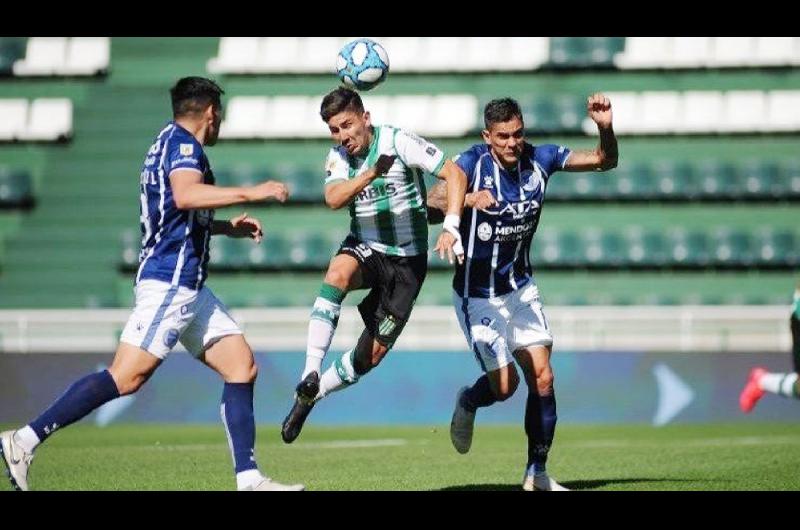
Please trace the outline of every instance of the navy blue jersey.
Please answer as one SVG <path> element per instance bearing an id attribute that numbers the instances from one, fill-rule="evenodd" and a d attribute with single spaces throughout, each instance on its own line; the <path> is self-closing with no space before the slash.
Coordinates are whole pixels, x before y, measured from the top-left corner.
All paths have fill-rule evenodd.
<path id="1" fill-rule="evenodd" d="M 139 267 L 135 282 L 146 279 L 154 279 L 196 290 L 201 289 L 207 276 L 207 265 L 209 258 L 209 243 L 214 210 L 180 210 L 175 205 L 169 176 L 171 172 L 178 169 L 195 171 L 201 173 L 205 184 L 214 184 L 214 177 L 201 144 L 185 129 L 170 121 L 159 134 L 146 155 L 140 178 L 140 217 L 142 236 L 142 244 Z"/>
<path id="2" fill-rule="evenodd" d="M 527 284 L 533 274 L 529 256 L 533 236 L 538 224 L 547 185 L 551 175 L 563 167 L 570 153 L 570 149 L 555 145 L 543 145 L 535 146 L 525 143 L 519 162 L 514 170 L 508 172 L 493 158 L 487 144 L 479 144 L 460 154 L 455 160 L 468 177 L 468 193 L 489 190 L 499 203 L 487 211 L 465 208 L 462 215 L 460 231 L 465 250 L 465 262 L 457 267 L 452 286 L 460 296 L 487 298 L 506 294 Z"/>

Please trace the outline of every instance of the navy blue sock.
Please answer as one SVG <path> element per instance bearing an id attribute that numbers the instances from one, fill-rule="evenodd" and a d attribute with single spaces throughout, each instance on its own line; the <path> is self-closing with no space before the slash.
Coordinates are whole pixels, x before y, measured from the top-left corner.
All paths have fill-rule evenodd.
<path id="1" fill-rule="evenodd" d="M 115 382 L 107 369 L 86 376 L 72 384 L 57 400 L 38 417 L 29 424 L 42 442 L 57 430 L 79 420 L 103 404 L 120 396 Z"/>
<path id="2" fill-rule="evenodd" d="M 535 472 L 544 472 L 549 450 L 553 440 L 557 419 L 555 393 L 541 397 L 535 389 L 528 393 L 525 416 L 525 430 L 528 437 L 528 466 L 534 465 Z"/>
<path id="3" fill-rule="evenodd" d="M 255 438 L 255 425 L 253 407 L 253 397 L 254 383 L 225 383 L 222 397 L 221 414 L 226 431 L 236 473 L 257 468 L 254 452 Z"/>
<path id="4" fill-rule="evenodd" d="M 473 412 L 478 408 L 488 406 L 498 401 L 493 392 L 487 375 L 484 374 L 469 388 L 463 393 L 461 402 L 464 407 Z"/>

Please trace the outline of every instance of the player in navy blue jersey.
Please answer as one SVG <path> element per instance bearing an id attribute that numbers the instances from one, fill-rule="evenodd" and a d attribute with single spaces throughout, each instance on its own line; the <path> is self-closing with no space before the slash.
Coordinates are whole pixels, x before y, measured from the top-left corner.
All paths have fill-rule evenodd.
<path id="1" fill-rule="evenodd" d="M 247 202 L 274 199 L 284 202 L 288 196 L 285 184 L 269 181 L 248 187 L 217 187 L 203 147 L 216 144 L 221 121 L 221 88 L 211 80 L 197 77 L 179 79 L 171 91 L 173 118 L 159 133 L 146 155 L 140 176 L 140 217 L 142 236 L 140 263 L 135 279 L 135 307 L 123 331 L 110 369 L 88 375 L 75 383 L 37 418 L 18 430 L 0 433 L 0 449 L 15 489 L 28 490 L 28 471 L 36 447 L 57 430 L 79 420 L 108 401 L 138 391 L 179 341 L 196 358 L 220 374 L 224 381 L 221 414 L 232 455 L 238 490 L 302 490 L 302 485 L 286 486 L 263 476 L 258 469 L 254 455 L 255 437 L 253 390 L 257 369 L 251 349 L 227 309 L 204 284 L 207 276 L 210 236 L 217 234 L 238 238 L 250 237 L 259 243 L 263 236 L 260 222 L 244 213 L 229 221 L 214 221 L 214 209 Z"/>
<path id="2" fill-rule="evenodd" d="M 557 145 L 532 145 L 525 140 L 522 115 L 518 102 L 509 98 L 493 100 L 486 105 L 484 112 L 483 144 L 478 144 L 458 155 L 455 160 L 468 177 L 468 192 L 460 226 L 461 237 L 465 248 L 465 261 L 457 266 L 453 281 L 455 309 L 463 332 L 484 374 L 472 386 L 459 389 L 451 425 L 451 440 L 458 453 L 467 453 L 471 447 L 476 409 L 510 398 L 520 381 L 513 360 L 521 367 L 528 391 L 524 428 L 528 437 L 528 459 L 523 480 L 524 490 L 565 490 L 546 471 L 547 456 L 553 440 L 557 416 L 550 359 L 553 340 L 543 309 L 530 260 L 530 248 L 539 220 L 549 180 L 556 171 L 606 170 L 617 166 L 617 141 L 612 128 L 611 102 L 603 94 L 593 94 L 587 100 L 588 114 L 598 126 L 600 141 L 595 150 L 573 150 Z M 433 222 L 441 219 L 446 202 L 446 189 L 436 184 L 428 194 L 429 219 Z"/>

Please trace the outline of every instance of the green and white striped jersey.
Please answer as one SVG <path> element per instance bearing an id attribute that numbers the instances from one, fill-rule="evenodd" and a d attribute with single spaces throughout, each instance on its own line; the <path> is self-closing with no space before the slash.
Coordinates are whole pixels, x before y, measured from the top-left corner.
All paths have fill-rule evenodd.
<path id="1" fill-rule="evenodd" d="M 344 147 L 336 146 L 330 150 L 326 164 L 326 185 L 341 180 L 351 179 L 374 165 L 380 155 L 396 155 L 396 159 L 387 173 L 375 179 L 356 196 L 350 206 L 351 224 L 351 234 L 374 250 L 388 255 L 411 256 L 426 253 L 428 248 L 428 232 L 424 172 L 438 174 L 445 162 L 445 155 L 439 148 L 414 134 L 394 127 L 376 125 L 372 142 L 365 157 L 354 157 L 349 155 Z"/>

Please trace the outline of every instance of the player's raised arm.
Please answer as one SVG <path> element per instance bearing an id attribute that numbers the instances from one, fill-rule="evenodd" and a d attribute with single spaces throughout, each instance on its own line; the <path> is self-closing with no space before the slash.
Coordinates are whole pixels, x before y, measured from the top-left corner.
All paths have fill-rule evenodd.
<path id="1" fill-rule="evenodd" d="M 325 202 L 333 210 L 339 209 L 349 204 L 358 193 L 359 193 L 376 178 L 384 174 L 390 169 L 397 156 L 383 155 L 382 153 L 374 165 L 352 179 L 346 180 L 337 180 L 330 183 L 325 186 Z"/>
<path id="2" fill-rule="evenodd" d="M 599 92 L 590 96 L 587 100 L 587 111 L 589 116 L 597 125 L 600 138 L 599 144 L 595 150 L 578 150 L 572 151 L 563 168 L 566 171 L 579 171 L 600 170 L 604 171 L 616 167 L 618 160 L 618 147 L 612 124 L 612 112 L 611 103 L 608 97 Z"/>
<path id="3" fill-rule="evenodd" d="M 178 169 L 172 171 L 169 176 L 174 201 L 177 208 L 183 210 L 192 209 L 219 208 L 249 202 L 262 201 L 273 198 L 284 203 L 288 196 L 288 190 L 284 184 L 276 181 L 268 181 L 246 187 L 221 187 L 202 183 L 203 176 L 200 172 L 193 169 Z"/>

